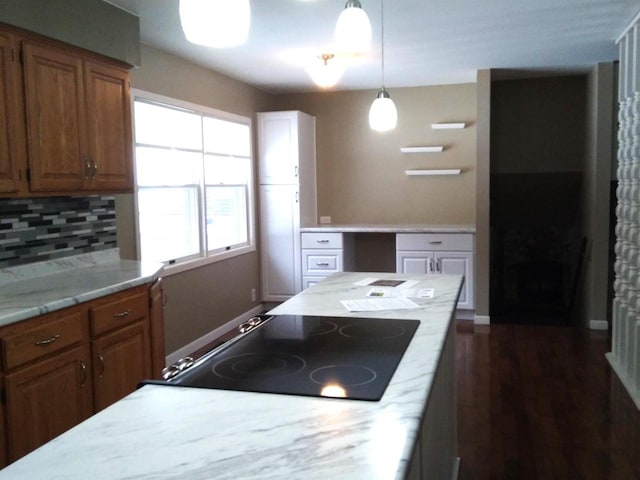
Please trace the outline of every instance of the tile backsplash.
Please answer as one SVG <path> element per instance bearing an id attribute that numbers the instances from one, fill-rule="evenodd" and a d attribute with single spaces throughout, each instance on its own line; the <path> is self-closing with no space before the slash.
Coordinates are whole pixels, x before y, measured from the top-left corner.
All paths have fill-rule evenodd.
<path id="1" fill-rule="evenodd" d="M 58 197 L 15 199 L 0 199 L 0 268 L 37 262 L 114 248 L 117 246 L 116 229 L 115 199 L 111 196 L 90 196 L 88 197 Z"/>

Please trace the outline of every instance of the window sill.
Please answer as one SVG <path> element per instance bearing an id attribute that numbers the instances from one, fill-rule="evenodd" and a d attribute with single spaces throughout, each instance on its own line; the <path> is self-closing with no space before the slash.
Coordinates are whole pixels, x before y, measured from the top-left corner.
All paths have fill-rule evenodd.
<path id="1" fill-rule="evenodd" d="M 254 245 L 244 247 L 211 255 L 207 257 L 189 260 L 177 264 L 169 265 L 165 265 L 163 272 L 163 277 L 166 277 L 215 263 L 235 257 L 257 251 L 255 245 Z"/>

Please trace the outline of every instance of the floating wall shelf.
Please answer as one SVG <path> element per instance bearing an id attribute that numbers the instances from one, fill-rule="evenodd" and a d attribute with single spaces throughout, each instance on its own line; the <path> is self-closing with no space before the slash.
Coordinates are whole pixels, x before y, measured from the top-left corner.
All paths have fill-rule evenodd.
<path id="1" fill-rule="evenodd" d="M 444 146 L 422 146 L 418 147 L 401 147 L 401 153 L 426 153 L 441 152 L 444 150 Z"/>
<path id="2" fill-rule="evenodd" d="M 431 124 L 431 128 L 434 129 L 464 129 L 466 125 L 465 123 L 460 122 L 458 123 L 435 123 Z"/>
<path id="3" fill-rule="evenodd" d="M 405 174 L 408 176 L 426 176 L 447 175 L 458 175 L 461 173 L 461 169 L 423 169 L 417 170 L 405 170 Z"/>

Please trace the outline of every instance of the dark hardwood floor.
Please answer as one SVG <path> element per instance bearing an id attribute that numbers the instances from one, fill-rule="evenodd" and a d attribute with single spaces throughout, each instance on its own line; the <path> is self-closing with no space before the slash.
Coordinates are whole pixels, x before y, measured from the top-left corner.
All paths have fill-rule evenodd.
<path id="1" fill-rule="evenodd" d="M 640 413 L 603 356 L 610 350 L 607 333 L 569 327 L 518 325 L 474 326 L 472 322 L 459 321 L 457 331 L 458 440 L 461 465 L 459 478 L 463 480 L 504 479 L 605 479 L 640 480 Z"/>

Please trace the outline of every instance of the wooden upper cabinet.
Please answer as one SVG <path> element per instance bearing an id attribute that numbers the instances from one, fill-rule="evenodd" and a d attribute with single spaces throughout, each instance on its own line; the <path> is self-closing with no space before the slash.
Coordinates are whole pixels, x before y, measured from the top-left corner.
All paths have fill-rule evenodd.
<path id="1" fill-rule="evenodd" d="M 123 64 L 69 47 L 60 46 L 55 42 L 27 36 L 21 38 L 28 156 L 29 174 L 29 187 L 31 192 L 52 194 L 133 192 L 132 127 L 128 68 Z M 0 179 L 7 168 L 0 164 Z"/>
<path id="2" fill-rule="evenodd" d="M 24 42 L 23 47 L 23 56 L 25 79 L 27 124 L 29 152 L 29 161 L 31 173 L 30 186 L 32 191 L 40 192 L 59 191 L 79 191 L 83 189 L 87 151 L 86 140 L 87 136 L 84 104 L 84 90 L 82 78 L 82 60 L 79 56 Z"/>
<path id="3" fill-rule="evenodd" d="M 26 162 L 26 147 L 24 139 L 24 125 L 21 100 L 22 92 L 20 81 L 20 65 L 14 36 L 0 31 L 0 194 L 17 193 L 26 187 L 25 180 Z"/>
<path id="4" fill-rule="evenodd" d="M 91 172 L 89 188 L 97 190 L 129 190 L 133 189 L 132 156 L 132 139 L 131 114 L 128 72 L 97 63 L 85 62 L 85 78 L 87 114 L 89 129 L 89 155 Z"/>

